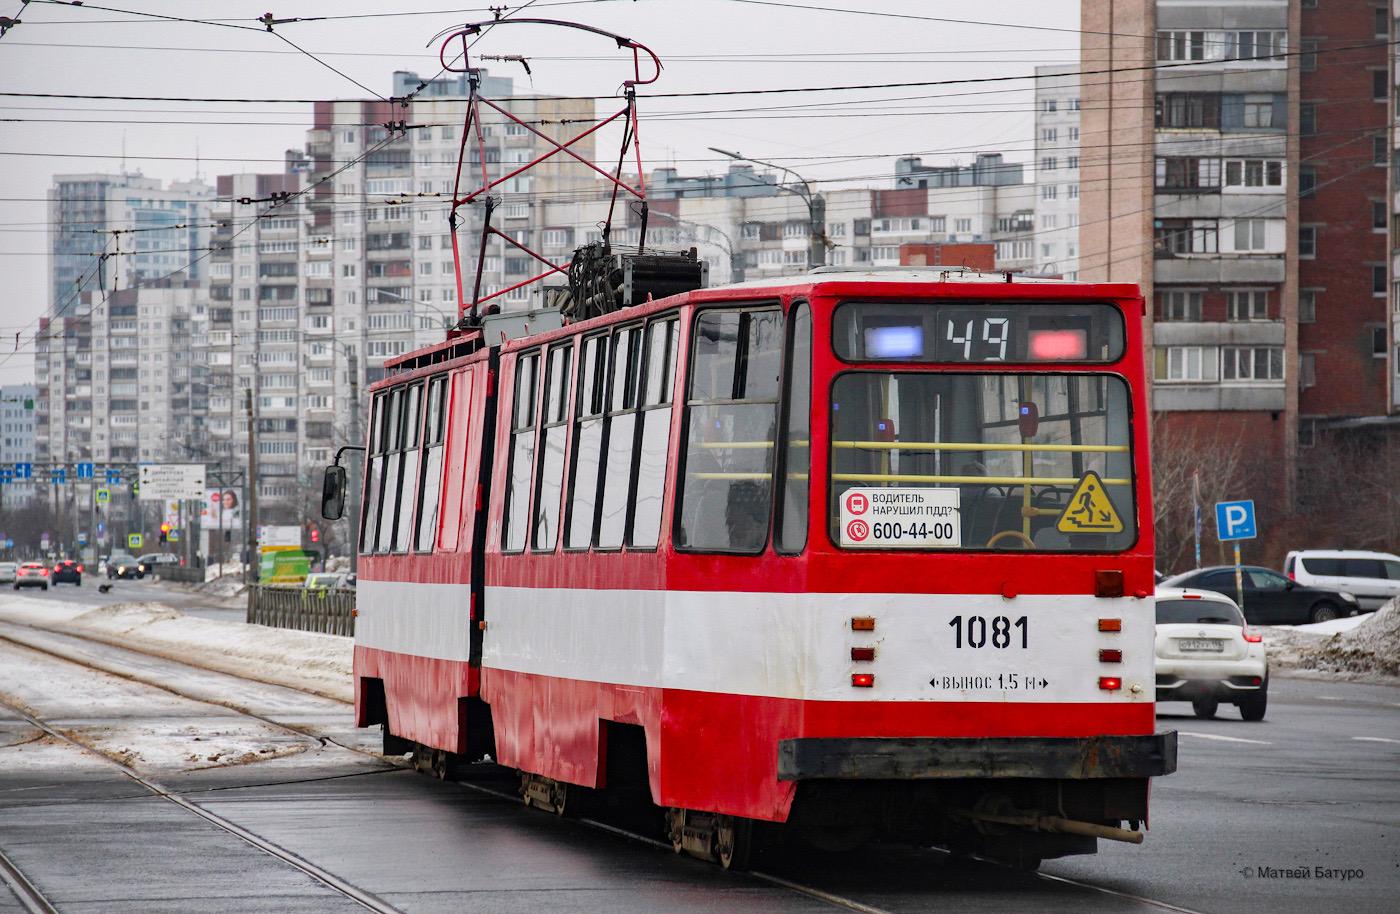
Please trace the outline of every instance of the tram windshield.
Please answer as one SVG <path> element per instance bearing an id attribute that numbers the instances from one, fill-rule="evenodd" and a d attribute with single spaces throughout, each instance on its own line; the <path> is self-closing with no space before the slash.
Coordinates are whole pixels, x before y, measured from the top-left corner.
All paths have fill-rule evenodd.
<path id="1" fill-rule="evenodd" d="M 1130 548 L 1137 536 L 1128 385 L 1120 377 L 1088 374 L 994 374 L 852 371 L 838 376 L 832 390 L 829 524 L 834 543 L 848 549 L 1018 549 L 1059 552 L 1114 551 Z"/>

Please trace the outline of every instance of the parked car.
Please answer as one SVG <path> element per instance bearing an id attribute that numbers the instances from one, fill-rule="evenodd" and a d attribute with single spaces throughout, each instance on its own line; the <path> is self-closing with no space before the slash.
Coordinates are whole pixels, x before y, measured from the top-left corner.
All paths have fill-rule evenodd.
<path id="1" fill-rule="evenodd" d="M 49 569 L 45 564 L 38 562 L 27 562 L 19 566 L 13 589 L 18 590 L 22 587 L 40 587 L 46 591 L 49 587 Z"/>
<path id="2" fill-rule="evenodd" d="M 181 566 L 183 562 L 178 555 L 171 553 L 152 553 L 141 556 L 137 561 L 138 567 L 137 577 L 143 577 L 147 574 L 159 573 L 162 567 Z"/>
<path id="3" fill-rule="evenodd" d="M 0 583 L 15 583 L 19 566 L 18 563 L 8 562 L 2 562 L 0 565 Z"/>
<path id="4" fill-rule="evenodd" d="M 1400 557 L 1387 553 L 1352 550 L 1300 550 L 1287 553 L 1283 569 L 1288 578 L 1300 584 L 1338 590 L 1355 596 L 1361 610 L 1375 610 L 1390 599 L 1400 595 Z"/>
<path id="5" fill-rule="evenodd" d="M 56 562 L 49 577 L 52 584 L 65 583 L 72 583 L 77 586 L 81 586 L 83 566 L 75 560 L 68 559 Z"/>
<path id="6" fill-rule="evenodd" d="M 123 579 L 136 578 L 140 576 L 137 559 L 133 556 L 123 553 L 116 553 L 108 557 L 106 565 L 106 574 L 109 579 Z"/>
<path id="7" fill-rule="evenodd" d="M 1356 598 L 1350 594 L 1335 590 L 1302 585 L 1271 569 L 1255 566 L 1243 566 L 1241 570 L 1243 582 L 1243 603 L 1241 607 L 1246 620 L 1253 624 L 1302 624 L 1332 620 L 1341 616 L 1357 614 L 1358 606 Z M 1183 587 L 1209 590 L 1232 598 L 1236 595 L 1235 566 L 1214 566 L 1177 575 L 1162 581 L 1162 587 Z"/>
<path id="8" fill-rule="evenodd" d="M 1237 705 L 1244 721 L 1263 720 L 1267 705 L 1268 675 L 1267 654 L 1260 635 L 1249 632 L 1242 612 L 1230 598 L 1211 591 L 1169 587 L 1156 588 L 1156 702 L 1190 701 L 1197 718 L 1213 718 L 1221 702 Z"/>

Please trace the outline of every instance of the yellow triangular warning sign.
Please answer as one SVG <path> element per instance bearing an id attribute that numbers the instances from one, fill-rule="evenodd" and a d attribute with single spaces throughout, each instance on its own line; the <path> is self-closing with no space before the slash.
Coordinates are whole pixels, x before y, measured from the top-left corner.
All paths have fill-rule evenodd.
<path id="1" fill-rule="evenodd" d="M 1124 529 L 1122 521 L 1107 494 L 1103 482 L 1094 471 L 1087 471 L 1079 481 L 1067 507 L 1060 517 L 1056 527 L 1059 532 L 1070 534 L 1081 533 L 1117 533 Z"/>

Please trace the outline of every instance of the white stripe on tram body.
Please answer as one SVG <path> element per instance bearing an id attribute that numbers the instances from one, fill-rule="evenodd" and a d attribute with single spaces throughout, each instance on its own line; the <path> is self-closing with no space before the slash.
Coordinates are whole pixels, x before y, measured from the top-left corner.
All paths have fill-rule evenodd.
<path id="1" fill-rule="evenodd" d="M 999 595 L 803 594 L 487 587 L 485 595 L 489 624 L 483 643 L 482 667 L 585 681 L 803 700 L 880 700 L 1145 703 L 1153 701 L 1153 602 L 1131 598 L 1103 599 L 1080 595 L 1023 595 L 1009 601 Z M 356 643 L 389 651 L 450 660 L 467 660 L 470 636 L 468 586 L 361 581 Z M 875 647 L 875 661 L 851 661 L 851 647 Z M 1122 619 L 1122 632 L 1098 632 L 1100 617 Z M 1122 690 L 1110 693 L 1099 688 L 1100 676 L 1121 677 Z M 874 631 L 851 631 L 852 617 L 874 617 Z M 1121 649 L 1123 663 L 1100 663 L 1099 649 Z M 874 673 L 873 688 L 853 688 L 852 673 Z"/>

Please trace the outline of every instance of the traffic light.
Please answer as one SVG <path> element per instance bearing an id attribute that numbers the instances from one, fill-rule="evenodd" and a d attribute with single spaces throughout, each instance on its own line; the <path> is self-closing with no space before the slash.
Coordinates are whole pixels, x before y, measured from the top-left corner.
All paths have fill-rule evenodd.
<path id="1" fill-rule="evenodd" d="M 319 530 L 313 525 L 310 530 L 310 541 L 313 543 L 319 543 Z"/>
<path id="2" fill-rule="evenodd" d="M 163 544 L 168 542 L 168 535 L 171 529 L 171 525 L 168 523 L 162 523 L 160 527 L 159 542 Z"/>

